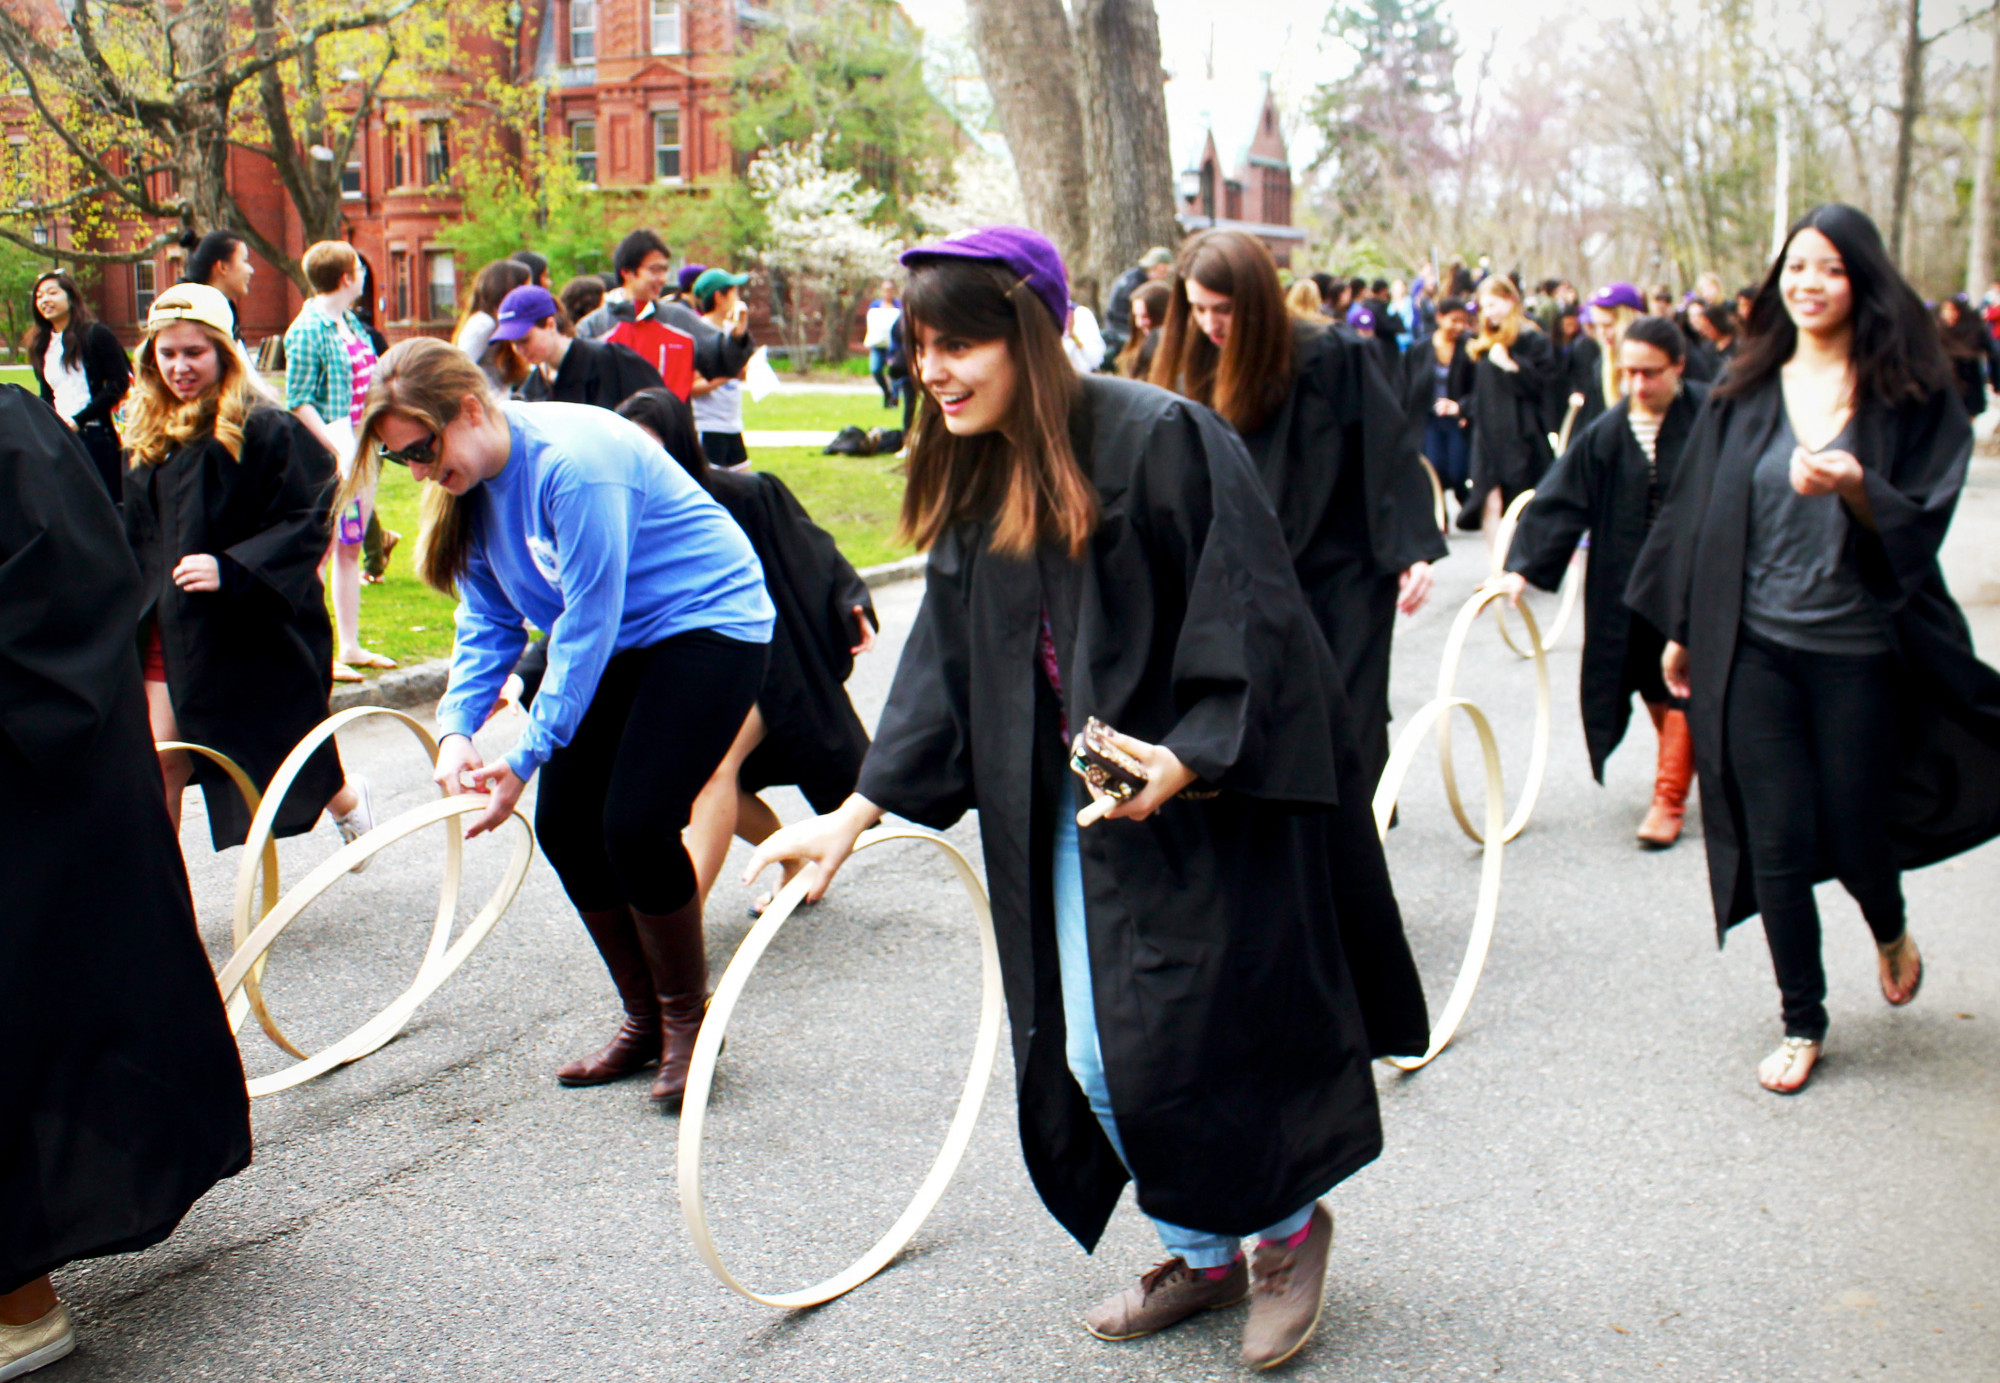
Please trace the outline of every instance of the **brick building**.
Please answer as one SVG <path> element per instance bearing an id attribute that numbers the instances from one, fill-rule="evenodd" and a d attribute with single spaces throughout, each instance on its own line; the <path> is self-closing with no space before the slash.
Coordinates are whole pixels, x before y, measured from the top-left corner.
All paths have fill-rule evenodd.
<path id="1" fill-rule="evenodd" d="M 1178 222 L 1187 233 L 1214 227 L 1243 230 L 1262 239 L 1280 267 L 1288 267 L 1292 251 L 1306 241 L 1306 232 L 1292 225 L 1293 183 L 1287 148 L 1273 94 L 1267 85 L 1256 125 L 1242 151 L 1234 174 L 1225 172 L 1217 147 L 1213 127 L 1208 128 L 1198 154 L 1178 177 Z"/>
<path id="2" fill-rule="evenodd" d="M 461 35 L 461 66 L 497 77 L 550 82 L 541 118 L 552 144 L 567 139 L 584 181 L 605 189 L 711 184 L 737 175 L 739 162 L 727 141 L 731 66 L 760 12 L 739 0 L 526 0 L 517 36 Z M 446 79 L 432 95 L 388 99 L 369 115 L 342 180 L 347 210 L 345 233 L 375 274 L 376 320 L 391 339 L 449 331 L 477 265 L 464 265 L 436 236 L 461 210 L 449 176 L 472 139 L 483 138 L 476 106 L 456 100 L 465 79 Z M 94 308 L 128 342 L 135 338 L 156 293 L 180 278 L 181 251 L 174 246 L 136 264 L 106 266 L 99 272 Z M 266 236 L 299 256 L 307 243 L 298 217 L 267 160 L 240 148 L 231 154 L 229 184 L 246 215 Z M 298 288 L 259 258 L 251 296 L 243 311 L 242 334 L 253 343 L 282 332 L 303 303 Z M 133 225 L 123 243 L 142 244 L 153 232 Z"/>

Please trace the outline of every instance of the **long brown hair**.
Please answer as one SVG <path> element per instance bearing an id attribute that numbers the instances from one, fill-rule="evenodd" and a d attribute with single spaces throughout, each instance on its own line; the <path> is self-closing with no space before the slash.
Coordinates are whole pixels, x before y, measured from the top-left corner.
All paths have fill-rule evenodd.
<path id="1" fill-rule="evenodd" d="M 244 424 L 253 409 L 268 402 L 251 377 L 243 356 L 229 337 L 204 322 L 195 322 L 217 353 L 221 369 L 215 384 L 192 400 L 182 401 L 165 382 L 157 363 L 154 346 L 158 331 L 187 319 L 172 318 L 149 330 L 136 353 L 135 385 L 131 392 L 122 438 L 132 467 L 160 465 L 178 450 L 211 434 L 233 459 L 240 458 Z"/>
<path id="2" fill-rule="evenodd" d="M 929 549 L 950 526 L 969 520 L 992 521 L 992 551 L 1022 557 L 1044 541 L 1060 547 L 1074 559 L 1081 557 L 1098 518 L 1096 492 L 1080 468 L 1070 442 L 1069 421 L 1081 387 L 1062 347 L 1061 331 L 1043 301 L 1023 279 L 992 262 L 945 258 L 914 267 L 903 299 L 913 378 L 921 380 L 924 331 L 973 342 L 1004 341 L 1016 371 L 1015 395 L 1003 428 L 972 436 L 951 435 L 927 389 L 913 429 L 899 532 L 919 549 Z"/>
<path id="3" fill-rule="evenodd" d="M 482 312 L 497 319 L 500 304 L 511 290 L 532 283 L 532 272 L 527 265 L 512 259 L 504 259 L 489 263 L 481 269 L 475 279 L 473 291 L 452 332 L 452 342 L 456 345 L 472 315 Z"/>
<path id="4" fill-rule="evenodd" d="M 88 331 L 94 318 L 71 276 L 59 270 L 43 271 L 35 280 L 29 294 L 30 311 L 35 324 L 29 349 L 33 360 L 40 365 L 54 336 L 52 323 L 42 313 L 36 301 L 41 285 L 53 280 L 65 294 L 69 304 L 69 315 L 62 334 L 64 363 L 72 365 L 81 363 Z"/>
<path id="5" fill-rule="evenodd" d="M 1483 309 L 1476 309 L 1477 331 L 1467 350 L 1474 361 L 1481 359 L 1497 345 L 1503 345 L 1511 349 L 1523 330 L 1530 329 L 1520 293 L 1511 280 L 1502 275 L 1494 274 L 1480 284 L 1477 292 L 1482 294 L 1490 291 L 1508 301 L 1512 308 L 1497 328 L 1490 326 Z"/>
<path id="6" fill-rule="evenodd" d="M 1253 432 L 1284 400 L 1293 384 L 1294 352 L 1292 319 L 1285 306 L 1275 263 L 1261 241 L 1241 231 L 1209 230 L 1192 237 L 1182 249 L 1175 267 L 1172 298 L 1150 380 L 1213 408 L 1241 432 Z M 1188 280 L 1232 300 L 1228 340 L 1220 349 L 1194 323 L 1187 296 Z"/>
<path id="7" fill-rule="evenodd" d="M 1130 302 L 1144 304 L 1150 325 L 1148 331 L 1140 332 L 1135 325 L 1115 360 L 1114 368 L 1121 377 L 1137 379 L 1139 362 L 1151 333 L 1162 328 L 1172 301 L 1172 290 L 1164 282 L 1150 281 L 1143 284 L 1130 295 Z"/>
<path id="8" fill-rule="evenodd" d="M 334 505 L 337 513 L 353 500 L 379 473 L 375 434 L 385 416 L 394 415 L 413 420 L 439 436 L 457 419 L 466 396 L 479 397 L 490 412 L 500 409 L 482 370 L 462 351 L 436 338 L 413 338 L 395 345 L 379 360 L 356 433 L 356 455 Z M 438 592 L 452 597 L 469 560 L 469 528 L 464 502 L 432 482 L 422 486 L 417 563 L 420 578 Z"/>

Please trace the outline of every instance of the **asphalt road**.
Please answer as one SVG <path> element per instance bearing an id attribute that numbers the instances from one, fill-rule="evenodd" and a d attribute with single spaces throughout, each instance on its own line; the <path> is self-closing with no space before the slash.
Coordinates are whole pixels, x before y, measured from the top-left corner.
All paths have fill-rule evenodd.
<path id="1" fill-rule="evenodd" d="M 1757 1088 L 1752 1068 L 1781 1035 L 1766 950 L 1754 926 L 1715 949 L 1696 817 L 1681 849 L 1643 855 L 1630 838 L 1649 795 L 1653 736 L 1639 725 L 1600 789 L 1590 781 L 1576 715 L 1577 631 L 1554 652 L 1555 748 L 1533 825 L 1507 853 L 1500 925 L 1484 979 L 1457 1042 L 1420 1074 L 1377 1069 L 1389 1145 L 1383 1159 L 1331 1193 L 1339 1228 L 1321 1332 L 1291 1372 L 1307 1379 L 1878 1380 L 1985 1383 L 2000 1379 L 2000 974 L 1991 925 L 2000 856 L 1992 846 L 1906 879 L 1929 976 L 1918 1003 L 1893 1012 L 1880 1001 L 1867 929 L 1838 887 L 1824 889 L 1833 1025 L 1827 1058 L 1807 1093 L 1785 1100 Z M 1151 1230 L 1127 1202 L 1095 1257 L 1085 1257 L 1040 1208 L 1018 1156 L 1005 1054 L 961 1174 L 903 1259 L 848 1297 L 813 1312 L 774 1313 L 728 1293 L 698 1263 L 680 1221 L 674 1178 L 676 1121 L 650 1109 L 643 1083 L 564 1091 L 553 1068 L 604 1039 L 614 1011 L 607 979 L 548 867 L 539 861 L 509 918 L 398 1040 L 367 1060 L 255 1105 L 256 1164 L 202 1201 L 165 1246 L 58 1275 L 81 1329 L 78 1354 L 40 1376 L 59 1380 L 659 1380 L 1218 1379 L 1238 1376 L 1236 1311 L 1117 1347 L 1087 1337 L 1078 1316 L 1158 1256 Z M 793 1288 L 842 1266 L 888 1226 L 916 1186 L 942 1136 L 971 1048 L 978 975 L 968 913 L 947 871 L 918 845 L 858 856 L 833 895 L 780 936 L 739 1013 L 717 1088 L 707 1159 L 711 1217 L 739 1275 L 767 1289 Z M 279 1020 L 309 1049 L 341 1035 L 406 984 L 436 900 L 436 836 L 400 845 L 301 919 L 275 951 L 267 989 Z M 1474 901 L 1479 856 L 1450 820 L 1428 750 L 1406 793 L 1390 861 L 1436 1011 L 1454 976 Z M 1457 538 L 1434 605 L 1400 629 L 1394 703 L 1404 716 L 1430 697 L 1450 617 L 1485 566 L 1478 538 Z M 1459 684 L 1499 725 L 1512 792 L 1527 758 L 1533 678 L 1487 627 L 1474 633 Z M 1981 463 L 1947 555 L 1962 597 L 2000 603 L 2000 465 Z M 405 731 L 385 722 L 346 734 L 342 752 L 377 783 L 384 815 L 425 800 L 426 768 Z M 877 711 L 921 588 L 910 582 L 878 592 L 888 629 L 851 684 L 867 718 Z M 204 930 L 221 959 L 236 852 L 215 856 L 192 809 L 186 839 Z M 710 952 L 718 972 L 747 928 L 747 892 L 726 878 L 710 906 Z M 334 845 L 325 827 L 283 852 L 293 880 Z M 282 1061 L 252 1026 L 241 1044 L 253 1074 Z M 471 873 L 490 881 L 500 849 L 472 850 Z M 1976 626 L 1999 637 L 1994 608 L 1973 605 Z"/>

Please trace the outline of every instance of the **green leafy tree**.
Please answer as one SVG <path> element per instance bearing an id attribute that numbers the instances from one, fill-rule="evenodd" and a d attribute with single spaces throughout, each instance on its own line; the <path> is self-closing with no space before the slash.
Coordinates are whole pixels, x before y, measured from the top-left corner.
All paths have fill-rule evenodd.
<path id="1" fill-rule="evenodd" d="M 926 85 L 921 41 L 897 5 L 878 0 L 783 0 L 771 7 L 775 21 L 762 29 L 734 66 L 733 81 L 736 109 L 729 125 L 732 144 L 740 151 L 807 142 L 820 133 L 835 137 L 826 149 L 833 168 L 858 171 L 863 182 L 886 197 L 880 215 L 904 224 L 911 202 L 949 180 L 954 124 Z"/>
<path id="2" fill-rule="evenodd" d="M 0 240 L 0 331 L 4 331 L 11 359 L 20 361 L 26 337 L 33 325 L 30 296 L 34 281 L 52 265 L 45 254 Z"/>

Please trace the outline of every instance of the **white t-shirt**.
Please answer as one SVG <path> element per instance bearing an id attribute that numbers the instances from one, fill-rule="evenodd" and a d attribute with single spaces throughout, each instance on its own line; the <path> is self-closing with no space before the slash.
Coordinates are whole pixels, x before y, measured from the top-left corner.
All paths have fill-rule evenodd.
<path id="1" fill-rule="evenodd" d="M 82 361 L 66 362 L 63 351 L 63 336 L 53 333 L 45 355 L 43 375 L 54 395 L 54 407 L 63 418 L 72 419 L 89 405 L 91 395 Z"/>
<path id="2" fill-rule="evenodd" d="M 742 411 L 742 382 L 732 379 L 711 392 L 692 398 L 691 407 L 697 432 L 738 433 L 743 432 Z"/>

